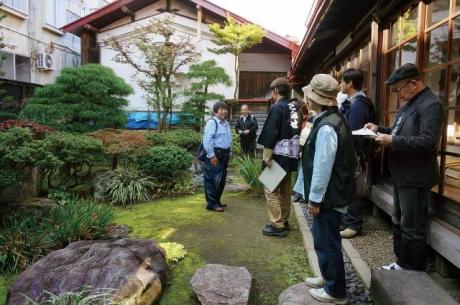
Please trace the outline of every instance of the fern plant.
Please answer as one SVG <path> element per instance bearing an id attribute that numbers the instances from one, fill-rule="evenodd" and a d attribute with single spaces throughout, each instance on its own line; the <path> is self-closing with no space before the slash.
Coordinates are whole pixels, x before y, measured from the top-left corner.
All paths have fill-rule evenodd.
<path id="1" fill-rule="evenodd" d="M 78 292 L 65 292 L 59 295 L 54 294 L 50 292 L 46 291 L 42 301 L 35 301 L 26 296 L 25 297 L 27 301 L 26 305 L 113 305 L 117 304 L 113 300 L 112 289 L 98 289 L 97 291 L 85 290 Z"/>
<path id="2" fill-rule="evenodd" d="M 151 198 L 150 193 L 153 186 L 153 181 L 148 177 L 147 177 L 135 167 L 129 165 L 125 167 L 121 166 L 116 169 L 108 173 L 110 180 L 107 186 L 106 191 L 110 203 L 116 205 L 123 205 L 123 206 L 149 200 Z"/>

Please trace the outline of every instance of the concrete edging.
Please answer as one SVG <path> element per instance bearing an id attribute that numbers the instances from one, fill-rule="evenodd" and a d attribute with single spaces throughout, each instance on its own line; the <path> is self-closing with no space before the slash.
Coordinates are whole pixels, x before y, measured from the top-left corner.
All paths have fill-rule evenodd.
<path id="1" fill-rule="evenodd" d="M 302 235 L 304 247 L 307 253 L 310 265 L 315 276 L 320 276 L 321 274 L 319 267 L 318 260 L 314 249 L 312 233 L 311 232 L 306 219 L 305 218 L 302 208 L 298 202 L 293 202 L 294 211 L 299 225 L 299 230 Z M 367 289 L 370 289 L 371 281 L 371 273 L 370 269 L 349 240 L 345 239 L 342 239 L 342 247 L 346 254 L 350 260 L 357 274 Z"/>

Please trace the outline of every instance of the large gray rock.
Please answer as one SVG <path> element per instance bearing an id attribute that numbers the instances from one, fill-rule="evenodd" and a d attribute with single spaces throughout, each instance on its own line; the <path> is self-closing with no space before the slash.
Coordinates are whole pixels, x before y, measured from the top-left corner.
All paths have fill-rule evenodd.
<path id="1" fill-rule="evenodd" d="M 311 288 L 304 283 L 299 283 L 288 288 L 281 293 L 278 301 L 278 305 L 334 305 L 331 303 L 319 302 L 310 296 L 309 291 Z"/>
<path id="2" fill-rule="evenodd" d="M 115 300 L 124 305 L 133 305 L 138 304 L 149 305 L 159 298 L 163 286 L 166 280 L 167 272 L 167 267 L 164 250 L 151 240 L 120 239 L 112 241 L 80 241 L 72 243 L 65 248 L 51 253 L 39 260 L 19 276 L 9 289 L 7 299 L 7 305 L 25 305 L 24 294 L 35 300 L 43 297 L 43 291 L 48 291 L 58 295 L 68 291 L 77 292 L 87 288 L 95 289 L 104 288 L 112 289 Z"/>
<path id="3" fill-rule="evenodd" d="M 246 268 L 222 265 L 218 264 L 209 264 L 196 271 L 191 280 L 192 287 L 202 305 L 248 305 L 252 279 L 251 275 Z"/>

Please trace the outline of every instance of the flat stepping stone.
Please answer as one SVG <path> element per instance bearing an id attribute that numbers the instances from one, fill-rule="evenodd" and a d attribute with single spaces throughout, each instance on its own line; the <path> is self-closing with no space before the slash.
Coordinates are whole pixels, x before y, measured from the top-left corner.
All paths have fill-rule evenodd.
<path id="1" fill-rule="evenodd" d="M 333 303 L 320 302 L 313 298 L 309 293 L 310 288 L 304 283 L 299 283 L 288 288 L 283 291 L 280 295 L 278 301 L 278 305 L 333 305 Z"/>
<path id="2" fill-rule="evenodd" d="M 219 264 L 209 264 L 197 270 L 191 280 L 191 285 L 199 300 L 202 305 L 248 305 L 252 279 L 251 275 L 247 269 L 243 267 L 228 266 Z"/>
<path id="3" fill-rule="evenodd" d="M 432 305 L 436 304 L 449 305 L 458 305 L 454 298 L 438 284 L 425 272 L 404 270 L 405 271 L 372 270 L 371 287 L 371 294 L 376 303 L 380 305 Z"/>

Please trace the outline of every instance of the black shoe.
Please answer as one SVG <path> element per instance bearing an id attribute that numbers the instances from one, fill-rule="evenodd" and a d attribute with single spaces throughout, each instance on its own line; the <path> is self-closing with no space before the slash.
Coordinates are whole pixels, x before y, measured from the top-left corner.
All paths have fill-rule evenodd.
<path id="1" fill-rule="evenodd" d="M 262 229 L 262 234 L 268 236 L 286 237 L 287 235 L 287 230 L 286 232 L 284 228 L 277 228 L 275 227 L 271 224 L 268 225 L 267 224 L 263 230 Z"/>
<path id="2" fill-rule="evenodd" d="M 298 201 L 302 199 L 302 195 L 300 193 L 296 193 L 296 191 L 293 195 L 293 202 L 300 202 Z"/>
<path id="3" fill-rule="evenodd" d="M 211 207 L 206 207 L 206 210 L 216 212 L 224 212 L 224 208 L 219 206 L 218 207 L 210 208 Z"/>

